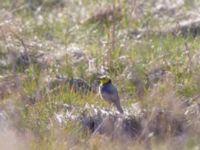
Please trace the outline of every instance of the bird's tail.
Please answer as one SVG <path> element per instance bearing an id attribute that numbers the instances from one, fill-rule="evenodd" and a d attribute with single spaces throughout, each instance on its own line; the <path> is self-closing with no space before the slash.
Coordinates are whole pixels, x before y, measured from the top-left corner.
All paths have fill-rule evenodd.
<path id="1" fill-rule="evenodd" d="M 120 104 L 120 102 L 115 103 L 116 106 L 118 111 L 122 114 L 124 113 L 124 112 Z"/>

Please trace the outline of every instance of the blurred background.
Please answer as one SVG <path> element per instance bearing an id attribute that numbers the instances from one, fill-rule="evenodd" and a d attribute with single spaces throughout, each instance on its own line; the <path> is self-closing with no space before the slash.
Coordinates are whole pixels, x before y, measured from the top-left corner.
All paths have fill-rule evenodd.
<path id="1" fill-rule="evenodd" d="M 117 150 L 126 149 L 156 149 L 160 150 L 171 149 L 186 149 L 196 150 L 200 149 L 199 133 L 200 121 L 199 115 L 200 111 L 200 34 L 200 0 L 14 0 L 2 0 L 0 6 L 0 141 L 0 149 L 16 150 L 39 149 L 62 150 L 90 149 L 94 150 L 103 149 Z M 109 75 L 118 89 L 122 105 L 125 112 L 123 116 L 119 115 L 114 108 L 103 101 L 97 96 L 99 84 L 97 78 L 101 75 Z"/>

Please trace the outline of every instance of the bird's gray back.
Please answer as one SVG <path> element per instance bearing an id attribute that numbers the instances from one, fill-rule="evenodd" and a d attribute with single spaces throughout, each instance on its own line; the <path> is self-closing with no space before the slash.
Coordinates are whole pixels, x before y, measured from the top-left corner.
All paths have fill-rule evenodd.
<path id="1" fill-rule="evenodd" d="M 111 84 L 104 84 L 106 85 L 102 85 L 100 86 L 101 96 L 105 99 L 109 101 L 118 101 L 119 99 L 117 88 L 113 85 Z"/>

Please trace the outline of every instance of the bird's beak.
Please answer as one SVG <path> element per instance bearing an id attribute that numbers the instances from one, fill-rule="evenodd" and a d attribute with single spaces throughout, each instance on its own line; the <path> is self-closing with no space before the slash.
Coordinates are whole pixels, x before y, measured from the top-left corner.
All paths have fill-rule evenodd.
<path id="1" fill-rule="evenodd" d="M 97 79 L 99 82 L 102 78 L 101 77 L 97 77 Z"/>

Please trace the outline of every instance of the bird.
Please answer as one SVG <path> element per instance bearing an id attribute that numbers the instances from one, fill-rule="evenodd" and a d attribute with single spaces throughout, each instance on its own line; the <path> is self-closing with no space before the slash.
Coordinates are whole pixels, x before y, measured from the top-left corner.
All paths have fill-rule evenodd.
<path id="1" fill-rule="evenodd" d="M 120 99 L 118 93 L 117 88 L 113 85 L 111 80 L 110 77 L 104 75 L 104 76 L 99 77 L 100 84 L 99 89 L 99 94 L 101 98 L 102 99 L 103 99 L 116 107 L 118 111 L 122 114 L 123 114 L 123 110 L 120 103 Z"/>

